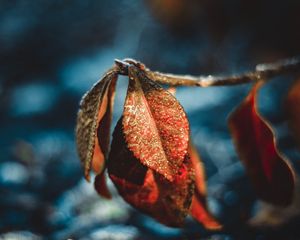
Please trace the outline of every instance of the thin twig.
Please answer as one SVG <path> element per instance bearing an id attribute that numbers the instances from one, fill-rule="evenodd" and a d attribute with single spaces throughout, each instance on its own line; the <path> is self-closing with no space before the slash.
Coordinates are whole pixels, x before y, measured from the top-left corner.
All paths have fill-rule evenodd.
<path id="1" fill-rule="evenodd" d="M 201 87 L 218 86 L 222 86 L 242 84 L 262 80 L 266 81 L 270 78 L 278 75 L 290 73 L 294 73 L 300 71 L 300 57 L 283 60 L 273 63 L 265 64 L 261 64 L 257 65 L 255 70 L 253 71 L 238 75 L 224 76 L 211 76 L 213 75 L 194 77 L 196 76 L 184 75 L 176 75 L 157 72 L 153 72 L 148 69 L 145 70 L 147 76 L 154 81 L 171 86 L 196 86 Z"/>

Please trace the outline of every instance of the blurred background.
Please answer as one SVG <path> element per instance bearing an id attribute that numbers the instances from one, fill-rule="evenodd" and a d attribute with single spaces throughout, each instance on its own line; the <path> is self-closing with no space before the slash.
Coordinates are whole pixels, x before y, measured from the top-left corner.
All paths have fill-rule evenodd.
<path id="1" fill-rule="evenodd" d="M 185 87 L 178 89 L 177 96 L 189 115 L 194 142 L 203 158 L 207 174 L 209 208 L 226 227 L 224 231 L 215 233 L 204 230 L 201 225 L 188 218 L 184 229 L 167 228 L 133 209 L 120 198 L 110 182 L 114 197 L 111 201 L 100 198 L 93 189 L 93 185 L 85 182 L 75 146 L 74 137 L 75 120 L 80 98 L 102 75 L 114 62 L 115 58 L 131 57 L 141 61 L 155 71 L 197 75 L 238 73 L 253 69 L 257 63 L 268 62 L 300 54 L 300 1 L 294 0 L 277 1 L 271 0 L 146 0 L 142 1 L 110 0 L 95 1 L 87 0 L 59 1 L 0 0 L 0 198 L 0 239 L 114 239 L 118 240 L 145 239 L 212 239 L 221 240 L 250 239 L 300 239 L 299 219 L 290 221 L 282 227 L 269 230 L 248 229 L 245 222 L 255 214 L 256 198 L 234 149 L 227 127 L 226 119 L 228 115 L 246 95 L 251 86 L 219 87 L 203 89 Z M 274 125 L 278 138 L 280 148 L 298 168 L 299 153 L 295 150 L 294 143 L 287 131 L 283 99 L 295 76 L 284 76 L 267 84 L 262 90 L 259 98 L 261 111 Z M 114 125 L 121 114 L 128 79 L 122 76 L 118 82 L 114 116 Z"/>

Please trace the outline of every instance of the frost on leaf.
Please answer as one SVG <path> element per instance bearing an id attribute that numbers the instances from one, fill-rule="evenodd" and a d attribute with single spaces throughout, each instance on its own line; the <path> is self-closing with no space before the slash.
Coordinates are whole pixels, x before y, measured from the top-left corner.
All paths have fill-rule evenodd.
<path id="1" fill-rule="evenodd" d="M 105 74 L 103 78 L 96 83 L 83 97 L 80 104 L 80 107 L 77 118 L 76 135 L 77 146 L 80 159 L 84 167 L 84 172 L 86 180 L 90 180 L 89 172 L 92 167 L 95 172 L 99 173 L 103 170 L 105 162 L 105 157 L 108 151 L 109 137 L 109 131 L 110 127 L 113 98 L 117 77 L 117 73 L 111 69 Z"/>
<path id="2" fill-rule="evenodd" d="M 177 173 L 173 175 L 173 182 L 170 181 L 155 171 L 140 162 L 129 149 L 125 140 L 122 127 L 122 120 L 120 119 L 114 131 L 112 144 L 108 162 L 108 169 L 109 175 L 121 195 L 129 204 L 154 218 L 165 225 L 176 227 L 182 226 L 184 220 L 189 211 L 190 206 L 193 193 L 194 183 L 194 172 L 191 166 L 190 158 L 186 155 Z"/>
<path id="3" fill-rule="evenodd" d="M 283 156 L 277 150 L 274 132 L 270 126 L 258 112 L 256 99 L 258 90 L 262 83 L 259 82 L 255 84 L 247 97 L 241 104 L 232 114 L 229 119 L 229 126 L 237 149 L 241 159 L 246 168 L 248 174 L 256 192 L 259 198 L 274 205 L 285 206 L 291 203 L 294 192 L 294 174 L 292 169 Z"/>
<path id="4" fill-rule="evenodd" d="M 190 211 L 191 216 L 196 219 L 199 223 L 203 224 L 204 227 L 208 229 L 215 230 L 219 229 L 222 227 L 214 218 L 210 213 L 207 206 L 206 199 L 206 183 L 204 167 L 202 162 L 195 147 L 190 144 L 189 149 L 189 153 L 193 167 L 195 172 L 195 192 L 193 197 L 191 206 Z"/>
<path id="5" fill-rule="evenodd" d="M 129 69 L 129 85 L 124 107 L 123 120 L 123 129 L 126 141 L 130 150 L 139 161 L 144 165 L 167 178 L 168 180 L 173 181 L 183 162 L 187 153 L 189 134 L 189 124 L 185 112 L 174 96 L 148 78 L 143 71 L 139 71 L 136 67 L 132 66 Z"/>
<path id="6" fill-rule="evenodd" d="M 287 119 L 288 117 L 289 126 L 291 129 L 292 134 L 295 138 L 298 144 L 298 145 L 300 149 L 300 77 L 299 77 L 292 86 L 288 94 L 286 101 Z"/>

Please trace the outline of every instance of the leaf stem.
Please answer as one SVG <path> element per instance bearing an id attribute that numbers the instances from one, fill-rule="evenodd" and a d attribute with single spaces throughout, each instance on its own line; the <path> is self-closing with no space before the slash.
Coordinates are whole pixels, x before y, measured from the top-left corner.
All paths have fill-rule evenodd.
<path id="1" fill-rule="evenodd" d="M 150 71 L 149 69 L 145 69 L 146 75 L 151 79 L 156 82 L 167 85 L 172 86 L 195 86 L 199 87 L 220 86 L 227 86 L 232 85 L 243 84 L 251 82 L 260 81 L 260 80 L 265 81 L 272 77 L 283 74 L 299 72 L 300 70 L 300 57 L 293 58 L 282 60 L 273 63 L 269 63 L 261 64 L 257 65 L 254 71 L 246 72 L 246 73 L 227 76 L 215 76 L 211 75 L 205 76 L 198 76 L 198 77 L 187 75 L 176 75 L 157 72 Z"/>

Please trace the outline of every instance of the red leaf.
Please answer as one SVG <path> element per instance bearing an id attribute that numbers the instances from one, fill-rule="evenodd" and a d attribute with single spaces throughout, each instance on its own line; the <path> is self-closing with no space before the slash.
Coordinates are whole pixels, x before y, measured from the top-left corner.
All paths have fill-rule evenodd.
<path id="1" fill-rule="evenodd" d="M 111 199 L 112 197 L 110 192 L 107 186 L 106 181 L 105 175 L 105 171 L 100 172 L 95 178 L 94 182 L 94 186 L 96 190 L 99 195 L 108 199 Z"/>
<path id="2" fill-rule="evenodd" d="M 287 115 L 289 123 L 289 127 L 291 128 L 293 136 L 294 136 L 297 142 L 299 147 L 300 147 L 300 78 L 296 80 L 296 81 L 292 86 L 289 92 L 287 97 L 285 106 L 287 110 Z"/>
<path id="3" fill-rule="evenodd" d="M 190 211 L 191 216 L 192 216 L 206 228 L 208 229 L 215 230 L 219 229 L 222 227 L 214 218 L 209 211 L 207 206 L 206 199 L 206 184 L 204 167 L 202 162 L 198 154 L 196 149 L 190 144 L 189 148 L 189 152 L 191 160 L 195 173 L 195 193 L 193 197 L 191 206 Z"/>
<path id="4" fill-rule="evenodd" d="M 81 100 L 80 107 L 77 118 L 76 135 L 77 147 L 80 159 L 83 164 L 85 172 L 85 177 L 89 182 L 90 178 L 89 173 L 92 165 L 93 170 L 99 174 L 103 169 L 105 164 L 105 156 L 108 152 L 109 134 L 113 96 L 115 85 L 117 78 L 117 72 L 110 70 L 105 74 L 103 78 L 94 85 L 91 90 L 86 93 Z"/>
<path id="5" fill-rule="evenodd" d="M 262 84 L 260 83 L 256 83 L 245 100 L 232 114 L 229 119 L 229 126 L 239 154 L 241 159 L 245 166 L 258 197 L 265 201 L 276 205 L 280 205 L 284 206 L 290 204 L 292 200 L 294 192 L 294 174 L 292 169 L 284 157 L 277 150 L 275 137 L 272 129 L 265 119 L 258 113 L 257 108 L 256 99 L 258 90 Z"/>
<path id="6" fill-rule="evenodd" d="M 181 166 L 187 152 L 189 136 L 189 124 L 185 112 L 174 96 L 146 77 L 143 71 L 133 66 L 129 67 L 129 76 L 130 80 L 127 95 L 125 102 L 123 117 L 123 126 L 125 138 L 129 148 L 133 153 L 135 157 L 141 161 L 141 163 L 161 174 L 171 181 L 174 179 L 178 171 Z"/>
<path id="7" fill-rule="evenodd" d="M 173 182 L 171 182 L 164 177 L 141 163 L 126 146 L 125 138 L 122 132 L 121 118 L 115 129 L 110 153 L 108 163 L 108 169 L 110 177 L 116 186 L 121 196 L 130 204 L 134 207 L 147 214 L 164 224 L 175 227 L 181 226 L 189 210 L 193 193 L 194 182 L 190 159 L 186 156 L 178 172 L 174 177 Z"/>

